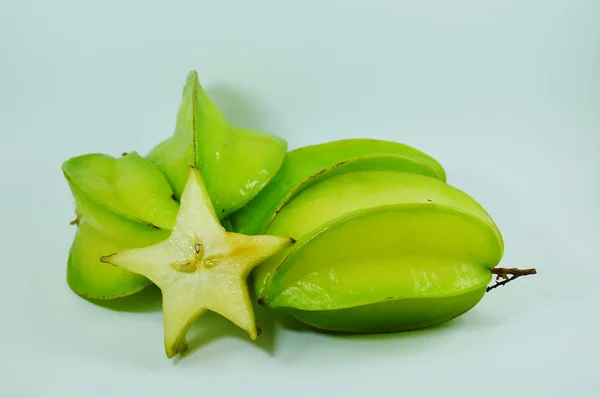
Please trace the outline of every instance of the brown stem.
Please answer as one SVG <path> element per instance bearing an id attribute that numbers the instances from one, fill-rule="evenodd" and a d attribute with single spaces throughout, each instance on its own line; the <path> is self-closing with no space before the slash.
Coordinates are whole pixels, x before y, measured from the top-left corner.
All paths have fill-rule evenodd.
<path id="1" fill-rule="evenodd" d="M 496 275 L 496 280 L 504 279 L 502 282 L 498 282 L 494 285 L 487 288 L 486 293 L 493 289 L 506 284 L 515 279 L 522 276 L 536 274 L 537 272 L 535 268 L 531 269 L 505 268 L 491 268 L 491 273 Z M 507 276 L 511 274 L 511 277 Z"/>

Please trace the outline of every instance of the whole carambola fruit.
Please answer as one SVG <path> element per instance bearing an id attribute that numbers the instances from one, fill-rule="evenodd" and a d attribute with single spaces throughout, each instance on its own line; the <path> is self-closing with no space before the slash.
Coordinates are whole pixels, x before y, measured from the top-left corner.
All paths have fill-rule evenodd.
<path id="1" fill-rule="evenodd" d="M 140 291 L 151 283 L 147 278 L 118 267 L 100 262 L 100 257 L 127 249 L 150 245 L 166 238 L 173 226 L 179 207 L 178 202 L 173 199 L 174 193 L 169 184 L 158 168 L 134 151 L 119 158 L 115 158 L 104 154 L 90 154 L 74 157 L 63 163 L 62 170 L 72 192 L 76 207 L 77 218 L 77 230 L 69 254 L 67 266 L 67 282 L 72 290 L 83 297 L 98 299 L 106 299 L 124 296 Z"/>
<path id="2" fill-rule="evenodd" d="M 219 218 L 223 219 L 246 204 L 268 183 L 280 167 L 287 150 L 287 143 L 284 139 L 272 134 L 235 125 L 227 121 L 200 85 L 196 71 L 190 71 L 183 92 L 182 101 L 178 110 L 176 127 L 173 135 L 154 147 L 147 156 L 166 176 L 173 188 L 179 200 L 187 179 L 189 167 L 197 167 L 202 173 L 205 179 L 207 189 L 212 199 Z"/>
<path id="3" fill-rule="evenodd" d="M 499 229 L 484 208 L 467 194 L 438 179 L 418 174 L 394 171 L 378 170 L 352 172 L 338 175 L 318 183 L 300 193 L 278 213 L 266 233 L 294 237 L 297 241 L 294 246 L 268 259 L 253 272 L 253 284 L 258 299 L 269 309 L 289 314 L 303 322 L 321 329 L 348 332 L 394 332 L 423 328 L 444 322 L 465 313 L 480 301 L 492 276 L 490 269 L 499 263 L 503 255 L 504 245 Z"/>
<path id="4" fill-rule="evenodd" d="M 257 196 L 244 207 L 231 215 L 228 220 L 231 224 L 232 230 L 247 234 L 257 234 L 265 232 L 279 211 L 298 194 L 316 183 L 340 174 L 362 170 L 395 170 L 425 175 L 445 181 L 446 173 L 438 161 L 429 155 L 415 148 L 400 143 L 382 140 L 361 138 L 363 139 L 344 139 L 295 149 L 287 154 L 279 171 Z"/>

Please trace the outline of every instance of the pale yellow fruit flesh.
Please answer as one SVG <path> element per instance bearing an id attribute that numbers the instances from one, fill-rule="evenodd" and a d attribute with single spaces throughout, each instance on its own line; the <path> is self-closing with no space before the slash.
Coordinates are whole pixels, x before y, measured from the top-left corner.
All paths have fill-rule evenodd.
<path id="1" fill-rule="evenodd" d="M 102 261 L 144 276 L 156 284 L 162 292 L 163 300 L 165 352 L 169 358 L 187 349 L 186 334 L 191 324 L 207 310 L 217 312 L 247 332 L 253 340 L 258 336 L 252 306 L 248 292 L 246 279 L 252 268 L 276 252 L 292 244 L 293 240 L 287 237 L 273 236 L 249 236 L 228 232 L 220 224 L 207 190 L 201 173 L 196 168 L 190 168 L 187 181 L 181 197 L 181 204 L 171 235 L 167 238 L 151 246 L 121 251 L 102 258 Z"/>

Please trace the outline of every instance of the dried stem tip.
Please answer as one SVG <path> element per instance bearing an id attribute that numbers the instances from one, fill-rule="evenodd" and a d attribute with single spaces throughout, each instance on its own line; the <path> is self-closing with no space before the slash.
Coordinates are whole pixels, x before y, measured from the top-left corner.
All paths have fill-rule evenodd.
<path id="1" fill-rule="evenodd" d="M 497 287 L 502 286 L 515 279 L 521 276 L 536 274 L 537 272 L 535 268 L 531 269 L 505 268 L 491 268 L 491 273 L 496 275 L 496 280 L 505 279 L 501 282 L 499 282 L 494 285 L 487 288 L 486 291 L 487 292 Z"/>

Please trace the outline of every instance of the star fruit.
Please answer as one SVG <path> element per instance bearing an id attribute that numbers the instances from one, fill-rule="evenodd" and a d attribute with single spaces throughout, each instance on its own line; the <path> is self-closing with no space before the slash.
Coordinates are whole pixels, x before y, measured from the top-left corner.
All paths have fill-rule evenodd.
<path id="1" fill-rule="evenodd" d="M 279 211 L 300 192 L 321 181 L 343 173 L 362 170 L 395 170 L 425 175 L 445 181 L 446 177 L 445 171 L 438 161 L 429 155 L 417 149 L 401 143 L 383 140 L 363 138 L 359 139 L 345 139 L 302 147 L 288 152 L 280 169 L 268 184 L 245 206 L 230 216 L 227 221 L 231 224 L 230 229 L 238 232 L 251 234 L 262 233 L 267 229 Z"/>
<path id="2" fill-rule="evenodd" d="M 287 150 L 287 141 L 275 135 L 262 131 L 247 128 L 230 123 L 208 96 L 199 82 L 197 72 L 191 71 L 187 78 L 177 116 L 176 126 L 173 135 L 161 142 L 148 153 L 147 158 L 157 165 L 166 176 L 173 188 L 178 199 L 181 195 L 187 179 L 188 168 L 192 166 L 198 168 L 203 174 L 208 192 L 212 199 L 219 219 L 223 219 L 249 202 L 270 180 L 280 167 Z"/>
<path id="3" fill-rule="evenodd" d="M 67 283 L 74 292 L 83 297 L 95 299 L 109 299 L 129 295 L 140 291 L 151 283 L 148 279 L 140 275 L 99 262 L 101 256 L 134 247 L 142 247 L 164 240 L 173 225 L 180 205 L 173 198 L 174 193 L 166 179 L 154 164 L 133 151 L 118 158 L 103 154 L 88 154 L 71 158 L 62 164 L 62 170 L 74 198 L 77 229 L 69 253 L 67 264 Z"/>
<path id="4" fill-rule="evenodd" d="M 170 358 L 188 349 L 186 334 L 193 322 L 208 310 L 218 313 L 231 321 L 249 334 L 251 339 L 257 339 L 257 328 L 246 282 L 248 275 L 255 266 L 279 251 L 292 245 L 295 241 L 289 237 L 268 235 L 250 236 L 226 231 L 220 223 L 200 171 L 190 166 L 187 181 L 181 196 L 180 207 L 170 237 L 151 246 L 126 250 L 102 257 L 102 261 L 147 277 L 159 287 L 163 296 L 164 341 L 166 354 Z"/>
<path id="5" fill-rule="evenodd" d="M 452 319 L 470 310 L 481 300 L 492 277 L 491 269 L 499 263 L 503 255 L 504 245 L 501 233 L 491 217 L 481 205 L 466 193 L 438 179 L 418 174 L 386 170 L 363 170 L 338 175 L 320 182 L 303 191 L 289 202 L 276 216 L 265 233 L 290 236 L 297 240 L 294 246 L 277 253 L 254 270 L 251 276 L 258 301 L 271 311 L 285 313 L 319 329 L 346 332 L 396 332 L 429 327 Z"/>

